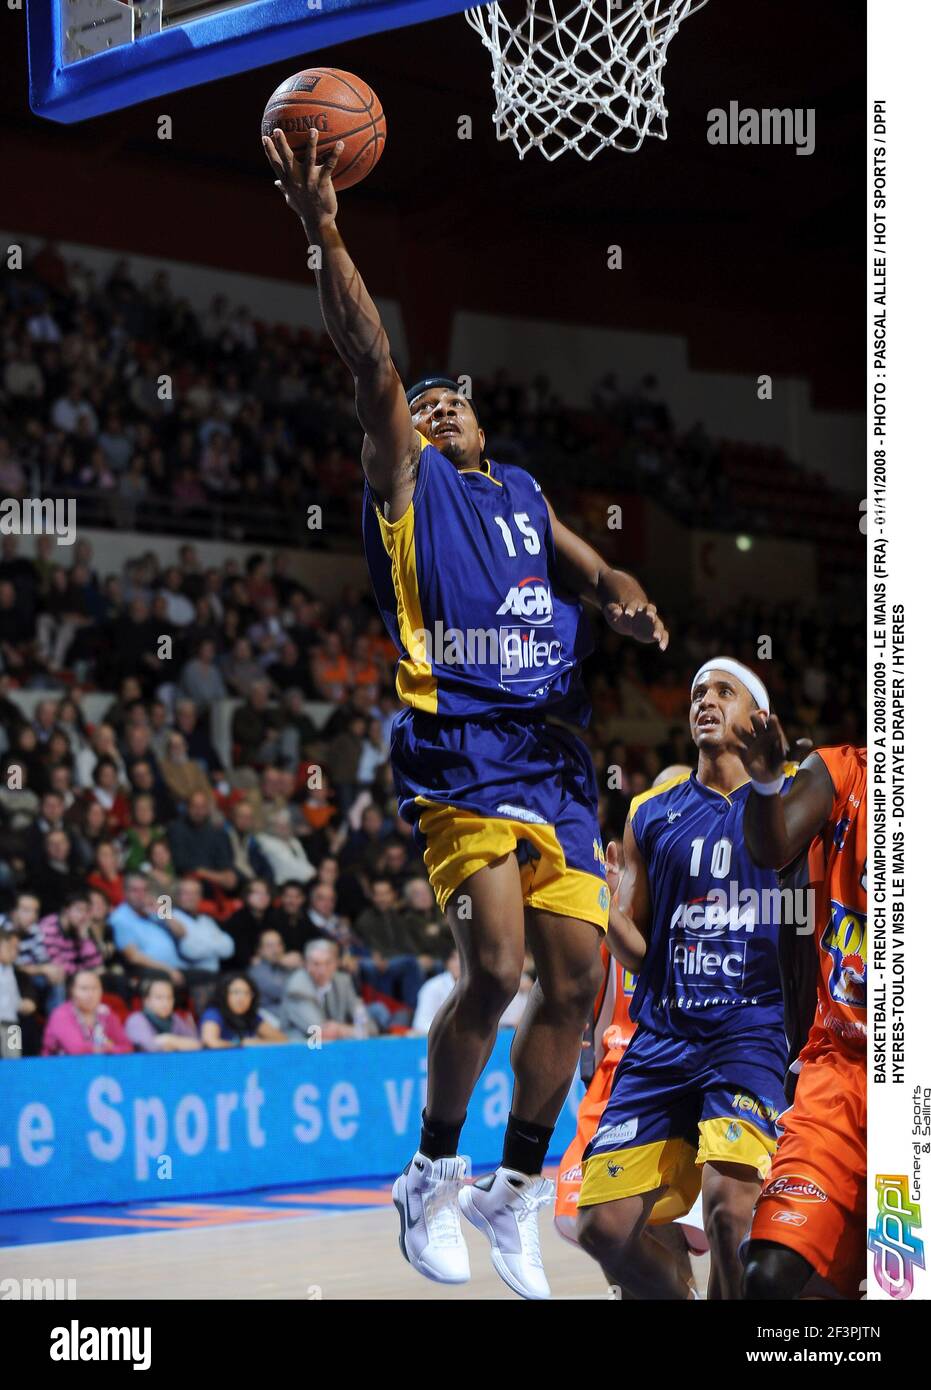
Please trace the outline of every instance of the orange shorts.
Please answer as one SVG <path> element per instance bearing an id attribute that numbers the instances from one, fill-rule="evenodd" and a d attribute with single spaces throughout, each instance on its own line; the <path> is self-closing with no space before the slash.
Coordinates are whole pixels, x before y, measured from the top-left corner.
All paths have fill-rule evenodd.
<path id="1" fill-rule="evenodd" d="M 784 1130 L 774 1156 L 771 1173 L 756 1205 L 749 1238 L 787 1246 L 807 1260 L 830 1289 L 807 1289 L 805 1293 L 825 1292 L 850 1300 L 864 1296 L 866 1272 L 866 1057 L 845 1050 L 823 1029 L 815 1027 L 800 1055 L 801 1066 L 793 1105 L 779 1118 Z"/>

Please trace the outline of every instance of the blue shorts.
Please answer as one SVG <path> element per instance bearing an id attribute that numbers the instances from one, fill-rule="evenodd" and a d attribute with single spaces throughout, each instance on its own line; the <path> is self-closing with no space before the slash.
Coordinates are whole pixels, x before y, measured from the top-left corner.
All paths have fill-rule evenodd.
<path id="1" fill-rule="evenodd" d="M 406 709 L 393 726 L 391 755 L 400 813 L 412 826 L 440 906 L 445 909 L 452 894 L 472 873 L 514 851 L 521 869 L 524 905 L 591 922 L 606 929 L 609 901 L 598 816 L 598 790 L 593 767 L 586 746 L 569 731 L 540 720 L 502 715 L 493 719 L 453 720 Z"/>
<path id="2" fill-rule="evenodd" d="M 754 1168 L 762 1181 L 768 1175 L 779 1132 L 777 1119 L 786 1106 L 783 1082 L 787 1058 L 782 1034 L 745 1030 L 698 1040 L 657 1034 L 638 1026 L 615 1074 L 612 1091 L 597 1131 L 584 1153 L 580 1208 L 666 1188 L 654 1211 L 654 1220 L 672 1220 L 690 1210 L 701 1187 L 701 1164 L 710 1161 L 734 1163 Z"/>

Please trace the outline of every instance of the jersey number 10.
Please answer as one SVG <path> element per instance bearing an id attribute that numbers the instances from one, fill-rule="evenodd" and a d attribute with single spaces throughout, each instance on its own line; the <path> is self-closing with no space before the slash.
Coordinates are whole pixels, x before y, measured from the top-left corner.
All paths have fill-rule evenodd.
<path id="1" fill-rule="evenodd" d="M 722 838 L 713 845 L 711 856 L 710 871 L 712 877 L 720 879 L 726 877 L 730 869 L 732 853 L 732 842 L 727 838 Z M 692 851 L 689 870 L 690 876 L 698 876 L 701 871 L 703 848 L 705 841 L 705 837 L 699 837 L 690 842 Z"/>

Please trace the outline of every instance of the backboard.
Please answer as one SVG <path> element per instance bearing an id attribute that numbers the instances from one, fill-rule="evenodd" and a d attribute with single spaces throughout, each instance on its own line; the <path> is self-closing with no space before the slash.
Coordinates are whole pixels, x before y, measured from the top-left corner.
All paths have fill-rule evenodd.
<path id="1" fill-rule="evenodd" d="M 467 8 L 468 0 L 132 0 L 27 0 L 30 104 L 36 114 L 61 122 L 73 122 L 110 112 L 184 88 L 289 58 L 297 59 L 360 36 L 449 15 Z"/>

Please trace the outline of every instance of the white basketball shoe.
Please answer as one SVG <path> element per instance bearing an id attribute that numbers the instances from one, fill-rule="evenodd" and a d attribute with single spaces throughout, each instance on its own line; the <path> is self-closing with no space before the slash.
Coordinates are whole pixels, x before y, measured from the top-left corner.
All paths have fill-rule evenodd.
<path id="1" fill-rule="evenodd" d="M 550 1291 L 543 1267 L 539 1238 L 538 1209 L 554 1201 L 555 1185 L 541 1176 L 531 1177 L 501 1166 L 495 1173 L 461 1189 L 458 1202 L 466 1218 L 490 1240 L 493 1266 L 510 1289 L 527 1299 L 548 1299 Z"/>
<path id="2" fill-rule="evenodd" d="M 454 1284 L 467 1282 L 471 1278 L 468 1251 L 462 1232 L 458 1197 L 466 1176 L 466 1159 L 460 1156 L 431 1160 L 418 1151 L 393 1185 L 392 1197 L 400 1218 L 401 1227 L 399 1240 L 401 1252 L 416 1271 L 437 1282 Z"/>

